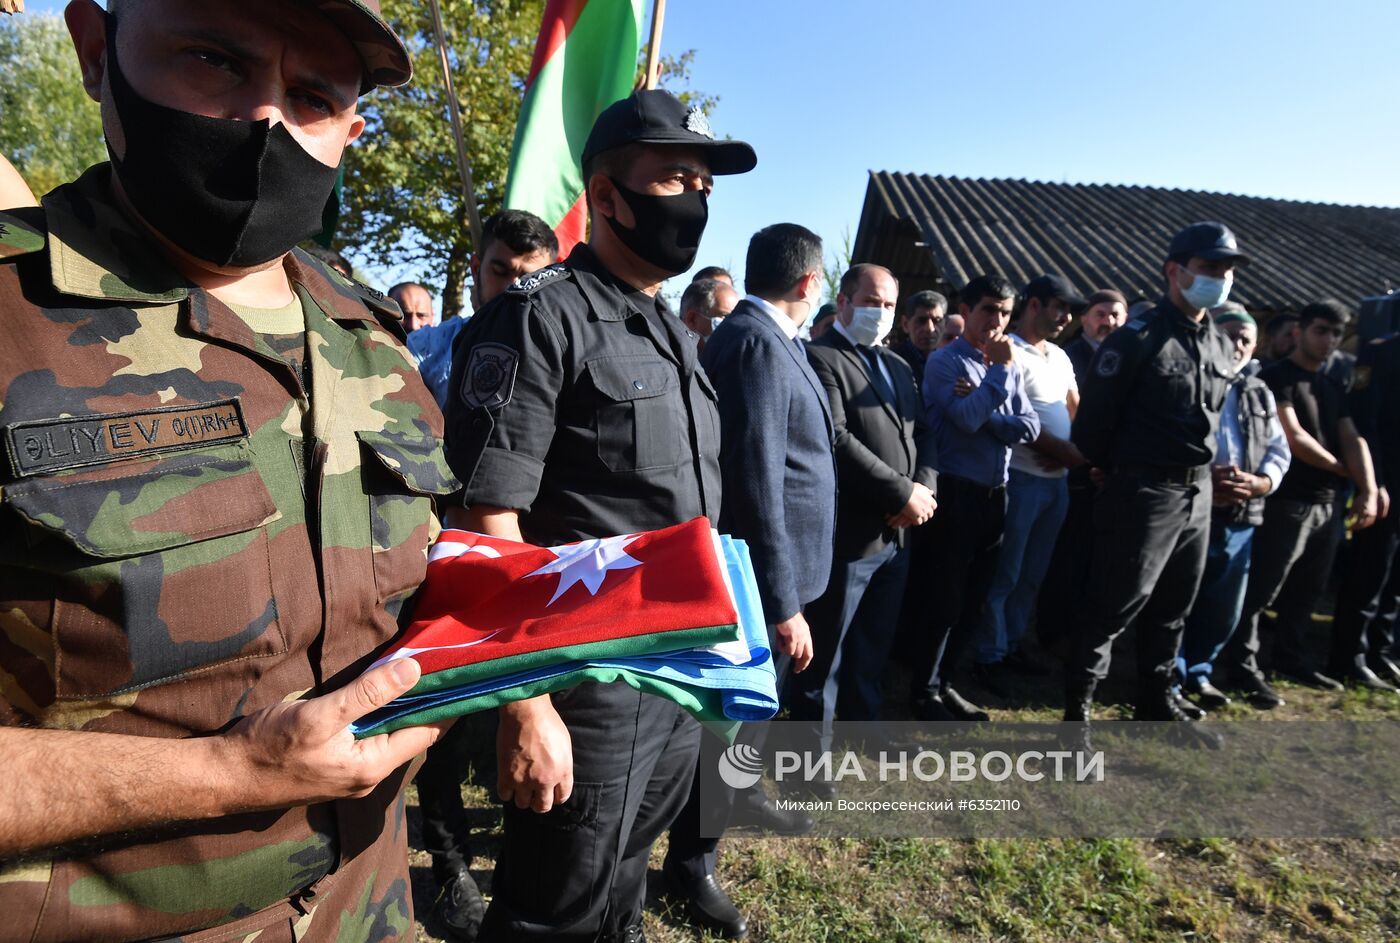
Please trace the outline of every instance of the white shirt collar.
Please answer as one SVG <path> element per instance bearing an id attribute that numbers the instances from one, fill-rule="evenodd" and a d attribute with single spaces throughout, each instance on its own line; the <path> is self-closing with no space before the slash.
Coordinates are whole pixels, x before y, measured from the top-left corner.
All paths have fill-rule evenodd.
<path id="1" fill-rule="evenodd" d="M 745 295 L 745 300 L 751 302 L 770 316 L 789 340 L 797 338 L 800 328 L 796 323 L 783 312 L 767 301 L 753 294 Z"/>
<path id="2" fill-rule="evenodd" d="M 862 346 L 850 335 L 845 326 L 838 317 L 832 323 L 832 328 L 836 331 L 855 347 L 858 349 Z"/>

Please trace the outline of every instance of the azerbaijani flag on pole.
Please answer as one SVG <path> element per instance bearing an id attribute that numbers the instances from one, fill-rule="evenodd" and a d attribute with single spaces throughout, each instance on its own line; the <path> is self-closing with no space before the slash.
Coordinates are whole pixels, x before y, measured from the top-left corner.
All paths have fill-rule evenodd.
<path id="1" fill-rule="evenodd" d="M 547 0 L 517 125 L 503 206 L 533 212 L 554 227 L 563 257 L 585 238 L 586 217 L 581 159 L 587 137 L 600 111 L 631 93 L 636 76 L 643 17 L 642 0 Z"/>
<path id="2" fill-rule="evenodd" d="M 427 577 L 416 602 L 415 619 L 401 640 L 377 664 L 400 658 L 415 658 L 424 673 L 413 689 L 354 725 L 356 736 L 367 736 L 459 715 L 565 688 L 586 680 L 621 682 L 675 701 L 731 739 L 740 722 L 771 718 L 778 708 L 774 670 L 749 556 L 743 542 L 718 535 L 703 518 L 662 530 L 546 548 L 455 530 L 444 531 L 430 552 Z"/>

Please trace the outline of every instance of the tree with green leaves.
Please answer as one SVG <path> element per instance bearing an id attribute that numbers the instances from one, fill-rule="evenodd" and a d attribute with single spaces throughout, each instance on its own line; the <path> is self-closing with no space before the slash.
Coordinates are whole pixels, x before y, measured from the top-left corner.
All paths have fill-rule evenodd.
<path id="1" fill-rule="evenodd" d="M 40 195 L 80 174 L 86 168 L 107 158 L 101 125 L 100 108 L 83 90 L 79 68 L 65 24 L 57 15 L 27 14 L 17 17 L 0 17 L 0 152 L 9 158 L 35 193 Z"/>
<path id="2" fill-rule="evenodd" d="M 455 149 L 429 8 L 422 0 L 390 0 L 383 5 L 391 24 L 405 39 L 414 58 L 415 80 L 403 89 L 380 89 L 362 99 L 361 110 L 368 122 L 363 137 L 347 154 L 343 213 L 335 240 L 363 265 L 406 266 L 418 280 L 442 288 L 441 314 L 447 318 L 463 311 L 469 257 L 473 247 L 454 154 Z M 484 218 L 501 207 L 516 124 L 543 11 L 543 0 L 441 0 L 449 53 L 480 215 Z M 663 59 L 662 84 L 686 101 L 711 109 L 718 99 L 688 90 L 693 49 Z"/>

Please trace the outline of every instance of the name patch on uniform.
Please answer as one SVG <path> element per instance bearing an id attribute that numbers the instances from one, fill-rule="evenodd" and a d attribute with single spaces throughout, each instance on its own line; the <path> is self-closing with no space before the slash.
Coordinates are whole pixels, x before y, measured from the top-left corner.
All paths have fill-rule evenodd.
<path id="1" fill-rule="evenodd" d="M 248 434 L 238 398 L 185 406 L 158 407 L 146 410 L 17 422 L 2 428 L 3 438 L 14 476 L 19 477 L 108 463 L 117 460 L 183 450 L 223 441 L 246 439 Z"/>
<path id="2" fill-rule="evenodd" d="M 462 379 L 461 396 L 464 403 L 472 409 L 495 410 L 509 403 L 513 390 L 519 354 L 514 349 L 497 343 L 481 343 L 472 348 Z"/>

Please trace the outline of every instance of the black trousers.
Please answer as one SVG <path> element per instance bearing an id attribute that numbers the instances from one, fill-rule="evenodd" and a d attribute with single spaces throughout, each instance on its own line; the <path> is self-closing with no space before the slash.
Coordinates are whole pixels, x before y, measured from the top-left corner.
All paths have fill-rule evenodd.
<path id="1" fill-rule="evenodd" d="M 1333 503 L 1311 503 L 1276 497 L 1266 502 L 1264 522 L 1256 531 L 1252 550 L 1250 576 L 1241 620 L 1221 659 L 1227 677 L 1258 673 L 1261 644 L 1259 624 L 1263 610 L 1272 606 L 1275 612 L 1273 667 L 1290 672 L 1308 670 L 1312 661 L 1305 649 L 1305 638 L 1317 600 L 1325 589 L 1341 534 L 1334 525 L 1335 507 Z"/>
<path id="2" fill-rule="evenodd" d="M 1172 683 L 1185 620 L 1190 610 L 1204 571 L 1209 538 L 1211 495 L 1209 477 L 1191 485 L 1163 482 L 1112 472 L 1094 501 L 1094 539 L 1086 620 L 1066 668 L 1066 684 L 1071 691 L 1093 687 L 1109 673 L 1113 641 L 1134 622 L 1138 632 L 1138 674 L 1148 685 L 1166 687 Z"/>
<path id="3" fill-rule="evenodd" d="M 956 676 L 962 655 L 979 626 L 1001 546 L 1006 509 L 1006 488 L 989 488 L 946 473 L 938 478 L 938 508 L 930 523 L 930 551 L 937 565 L 927 572 L 930 615 L 927 632 L 919 640 L 912 664 L 911 698 L 916 701 L 935 694 Z"/>
<path id="4" fill-rule="evenodd" d="M 702 735 L 698 752 L 697 771 L 693 779 L 687 800 L 670 828 L 664 869 L 678 879 L 693 883 L 715 872 L 720 835 L 729 822 L 730 811 L 742 804 L 761 805 L 768 800 L 760 784 L 740 791 L 719 783 L 710 805 L 702 805 L 700 768 L 715 769 L 727 745 L 720 737 L 707 732 Z M 774 629 L 769 625 L 770 649 L 773 653 L 777 688 L 781 693 L 793 676 L 790 656 L 778 651 Z M 767 723 L 745 724 L 735 741 L 747 743 L 762 752 L 766 739 Z"/>
<path id="5" fill-rule="evenodd" d="M 1349 564 L 1341 578 L 1335 613 L 1332 653 L 1329 662 L 1330 673 L 1342 676 L 1357 666 L 1366 666 L 1369 655 L 1390 656 L 1394 641 L 1394 627 L 1400 594 L 1400 515 L 1393 511 L 1390 515 L 1369 528 L 1358 532 L 1352 538 Z"/>
<path id="6" fill-rule="evenodd" d="M 1051 562 L 1038 597 L 1036 609 L 1036 635 L 1042 646 L 1051 649 L 1063 643 L 1071 643 L 1080 633 L 1085 596 L 1089 581 L 1094 536 L 1093 509 L 1096 490 L 1085 473 L 1075 469 L 1069 475 L 1069 507 L 1052 555 Z"/>
<path id="7" fill-rule="evenodd" d="M 494 742 L 497 719 L 496 710 L 460 717 L 444 737 L 427 750 L 425 760 L 416 777 L 425 849 L 431 854 L 434 877 L 440 885 L 445 884 L 456 871 L 468 869 L 467 844 L 470 830 L 461 796 L 461 788 L 470 765 L 478 766 L 480 780 L 488 783 L 494 795 Z"/>
<path id="8" fill-rule="evenodd" d="M 588 682 L 551 696 L 571 735 L 575 781 L 570 800 L 544 814 L 505 805 L 504 839 L 492 883 L 493 897 L 478 938 L 484 943 L 521 940 L 587 941 L 620 939 L 623 929 L 639 922 L 644 900 L 648 858 L 654 840 L 671 824 L 687 800 L 696 768 L 701 726 L 675 703 L 639 692 L 623 683 L 603 684 Z"/>

